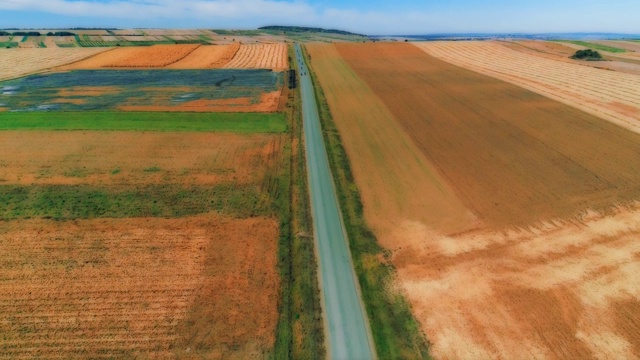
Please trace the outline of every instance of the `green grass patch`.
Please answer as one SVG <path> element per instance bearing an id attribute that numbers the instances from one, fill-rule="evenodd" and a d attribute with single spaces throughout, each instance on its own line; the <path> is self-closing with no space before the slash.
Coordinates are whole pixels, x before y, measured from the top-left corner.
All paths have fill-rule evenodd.
<path id="1" fill-rule="evenodd" d="M 273 203 L 264 199 L 256 185 L 222 184 L 203 187 L 187 187 L 177 184 L 163 184 L 132 187 L 100 187 L 88 185 L 32 185 L 28 186 L 12 185 L 0 186 L 0 220 L 7 220 L 34 218 L 46 218 L 60 220 L 103 218 L 154 217 L 181 217 L 195 215 L 214 211 L 236 217 L 245 218 L 256 216 L 271 216 L 274 212 Z"/>
<path id="2" fill-rule="evenodd" d="M 0 130 L 99 130 L 136 131 L 178 131 L 211 132 L 255 133 L 282 133 L 288 129 L 283 114 L 279 113 L 175 113 L 153 112 L 7 112 L 0 117 Z"/>
<path id="3" fill-rule="evenodd" d="M 363 206 L 359 192 L 351 171 L 348 157 L 342 144 L 339 132 L 332 118 L 325 95 L 317 80 L 315 72 L 311 70 L 310 74 L 314 85 L 327 152 L 334 179 L 354 262 L 369 320 L 378 358 L 383 359 L 429 359 L 428 345 L 416 319 L 411 312 L 410 305 L 403 296 L 391 288 L 396 271 L 389 261 L 390 252 L 381 247 L 372 231 L 367 227 L 364 217 Z M 312 65 L 305 50 L 306 61 Z"/>
<path id="4" fill-rule="evenodd" d="M 614 47 L 598 44 L 582 41 L 559 40 L 559 42 L 562 42 L 569 43 L 586 47 L 591 49 L 596 50 L 606 51 L 612 53 L 622 53 L 627 52 L 627 50 L 620 48 Z"/>
<path id="5" fill-rule="evenodd" d="M 9 42 L 0 42 L 0 48 L 17 48 L 19 45 L 19 43 L 15 42 L 7 41 Z"/>
<path id="6" fill-rule="evenodd" d="M 154 167 L 151 167 L 143 169 L 144 172 L 148 172 L 153 173 L 159 172 L 162 170 L 158 167 L 156 166 L 152 166 Z"/>

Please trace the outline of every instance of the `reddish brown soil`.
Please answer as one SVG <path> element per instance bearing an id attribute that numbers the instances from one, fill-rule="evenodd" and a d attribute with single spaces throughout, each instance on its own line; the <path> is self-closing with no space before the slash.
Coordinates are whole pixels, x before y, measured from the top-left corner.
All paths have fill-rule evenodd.
<path id="1" fill-rule="evenodd" d="M 0 285 L 0 326 L 3 336 L 0 358 L 168 358 L 192 356 L 196 358 L 261 358 L 273 348 L 277 313 L 279 279 L 277 268 L 277 221 L 261 218 L 238 220 L 211 215 L 180 219 L 112 219 L 64 222 L 37 220 L 14 221 L 0 224 L 0 259 L 3 280 Z"/>
<path id="2" fill-rule="evenodd" d="M 260 182 L 273 165 L 273 159 L 280 152 L 280 137 L 276 135 L 243 135 L 204 133 L 95 132 L 61 132 L 14 131 L 0 133 L 0 151 L 3 155 L 0 161 L 0 184 L 144 184 L 151 183 L 212 184 L 230 181 L 242 184 Z M 151 173 L 143 171 L 151 167 L 158 167 L 160 171 Z"/>
<path id="3" fill-rule="evenodd" d="M 518 87 L 447 63 L 432 57 L 410 44 L 379 44 L 373 45 L 335 44 L 341 55 L 382 100 L 417 145 L 454 187 L 465 204 L 490 227 L 518 226 L 527 227 L 549 218 L 570 218 L 587 209 L 604 209 L 617 203 L 637 199 L 640 194 L 640 136 L 608 122 Z"/>

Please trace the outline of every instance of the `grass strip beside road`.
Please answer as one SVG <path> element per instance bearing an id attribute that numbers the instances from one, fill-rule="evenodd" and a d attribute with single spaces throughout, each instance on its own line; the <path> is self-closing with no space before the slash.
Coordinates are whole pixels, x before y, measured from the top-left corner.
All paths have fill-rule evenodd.
<path id="1" fill-rule="evenodd" d="M 403 296 L 392 288 L 395 270 L 388 259 L 390 253 L 379 245 L 375 236 L 367 226 L 364 217 L 362 201 L 350 167 L 349 159 L 343 146 L 339 132 L 332 118 L 326 98 L 313 69 L 313 63 L 305 53 L 315 91 L 325 143 L 350 245 L 351 252 L 366 308 L 378 358 L 383 359 L 429 359 L 428 344 L 423 335 L 418 323 L 411 312 L 410 305 Z"/>
<path id="2" fill-rule="evenodd" d="M 0 130 L 85 130 L 114 131 L 170 131 L 205 132 L 260 133 L 282 133 L 288 130 L 283 113 L 185 113 L 163 112 L 5 112 L 0 115 Z"/>

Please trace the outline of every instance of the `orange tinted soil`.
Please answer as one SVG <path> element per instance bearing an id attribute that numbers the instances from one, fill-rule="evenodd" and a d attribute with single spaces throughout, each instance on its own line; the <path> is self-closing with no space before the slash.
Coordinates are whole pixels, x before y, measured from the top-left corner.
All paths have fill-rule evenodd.
<path id="1" fill-rule="evenodd" d="M 224 68 L 260 68 L 273 69 L 277 71 L 286 69 L 288 67 L 287 54 L 287 44 L 252 44 L 250 45 L 242 45 L 233 59 L 224 66 Z"/>
<path id="2" fill-rule="evenodd" d="M 64 70 L 107 68 L 113 67 L 120 68 L 145 68 L 149 67 L 153 68 L 160 67 L 164 67 L 182 60 L 199 47 L 199 45 L 155 45 L 148 47 L 130 47 L 113 49 L 97 56 L 63 67 Z"/>
<path id="3" fill-rule="evenodd" d="M 0 151 L 3 155 L 0 161 L 0 184 L 123 184 L 177 183 L 182 184 L 215 184 L 221 182 L 235 182 L 240 184 L 259 183 L 273 167 L 280 152 L 281 140 L 278 135 L 243 135 L 204 133 L 99 132 L 26 132 L 0 132 Z M 144 172 L 144 168 L 159 167 L 157 172 Z"/>
<path id="4" fill-rule="evenodd" d="M 640 75 L 636 75 L 588 67 L 562 61 L 557 61 L 512 50 L 498 43 L 486 42 L 430 42 L 415 44 L 428 53 L 456 65 L 506 81 L 603 118 L 637 132 L 640 132 L 640 113 L 631 113 L 614 104 L 621 103 L 640 110 Z"/>
<path id="5" fill-rule="evenodd" d="M 240 46 L 239 44 L 233 44 L 231 45 L 221 45 L 201 46 L 195 50 L 183 59 L 166 67 L 168 68 L 175 69 L 196 69 L 219 68 L 223 66 L 231 60 L 239 50 Z"/>
<path id="6" fill-rule="evenodd" d="M 121 105 L 117 108 L 122 111 L 149 111 L 180 112 L 273 112 L 277 111 L 281 96 L 282 91 L 273 91 L 275 92 L 261 94 L 260 103 L 252 104 L 250 98 L 214 99 L 202 99 L 184 102 L 179 104 L 167 106 L 145 105 Z M 170 102 L 168 98 L 166 102 Z"/>
<path id="7" fill-rule="evenodd" d="M 3 280 L 0 284 L 0 313 L 3 338 L 0 354 L 2 358 L 167 358 L 193 356 L 200 358 L 259 358 L 272 349 L 278 313 L 277 308 L 279 280 L 277 269 L 277 222 L 271 219 L 257 218 L 238 220 L 212 215 L 180 219 L 112 219 L 60 222 L 41 220 L 14 221 L 0 224 L 0 263 Z"/>
<path id="8" fill-rule="evenodd" d="M 5 80 L 43 71 L 47 69 L 81 60 L 91 56 L 105 51 L 107 49 L 101 48 L 47 48 L 43 49 L 4 49 L 0 61 L 0 80 Z"/>

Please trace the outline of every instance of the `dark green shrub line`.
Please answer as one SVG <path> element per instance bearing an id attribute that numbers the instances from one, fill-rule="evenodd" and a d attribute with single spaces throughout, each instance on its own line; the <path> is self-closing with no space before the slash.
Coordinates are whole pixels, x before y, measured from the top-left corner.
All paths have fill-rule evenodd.
<path id="1" fill-rule="evenodd" d="M 302 121 L 299 95 L 297 91 L 291 91 L 286 110 L 289 131 L 283 172 L 289 176 L 280 176 L 280 195 L 287 193 L 281 199 L 278 206 L 281 211 L 281 225 L 282 233 L 279 249 L 279 264 L 282 283 L 279 308 L 280 316 L 276 333 L 276 342 L 272 359 L 325 359 L 323 322 L 320 303 L 320 296 L 313 238 L 308 235 L 312 234 L 306 177 L 306 169 L 304 149 L 302 145 Z M 292 57 L 292 48 L 289 46 L 289 53 Z"/>
<path id="2" fill-rule="evenodd" d="M 600 54 L 596 51 L 589 49 L 585 49 L 587 50 L 579 50 L 570 58 L 580 60 L 595 61 L 600 61 L 604 60 Z"/>
<path id="3" fill-rule="evenodd" d="M 104 218 L 153 217 L 183 217 L 212 212 L 217 212 L 240 218 L 246 218 L 256 216 L 272 216 L 275 212 L 273 204 L 265 201 L 255 185 L 220 184 L 206 187 L 187 187 L 177 184 L 151 185 L 140 186 L 102 187 L 87 185 L 32 185 L 28 186 L 10 185 L 0 186 L 0 220 L 8 220 L 34 218 L 45 218 L 57 220 Z"/>
<path id="4" fill-rule="evenodd" d="M 428 345 L 418 323 L 411 312 L 410 305 L 401 294 L 395 292 L 389 287 L 395 275 L 395 269 L 386 261 L 374 260 L 382 257 L 388 260 L 390 254 L 379 245 L 374 235 L 368 228 L 364 220 L 363 207 L 358 190 L 352 175 L 349 162 L 338 131 L 333 120 L 323 91 L 319 84 L 311 62 L 305 50 L 305 55 L 310 65 L 313 84 L 319 109 L 324 138 L 349 240 L 355 268 L 362 291 L 362 295 L 366 307 L 378 357 L 382 359 L 429 358 Z"/>

